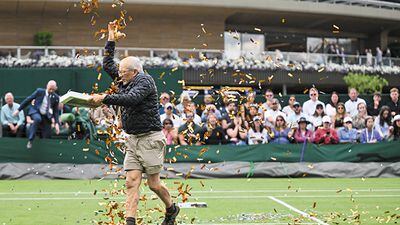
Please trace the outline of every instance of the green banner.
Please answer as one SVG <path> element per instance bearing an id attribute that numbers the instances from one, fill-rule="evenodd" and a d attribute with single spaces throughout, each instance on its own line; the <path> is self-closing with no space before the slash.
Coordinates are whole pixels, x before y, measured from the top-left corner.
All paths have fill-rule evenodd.
<path id="1" fill-rule="evenodd" d="M 123 154 L 117 149 L 113 147 L 108 150 L 105 147 L 105 143 L 97 141 L 89 143 L 79 140 L 65 140 L 39 139 L 35 140 L 32 149 L 26 149 L 26 139 L 10 138 L 0 138 L 0 162 L 41 163 L 62 163 L 83 164 L 112 163 L 123 164 Z M 212 163 L 228 161 L 267 162 L 299 162 L 302 144 L 262 144 L 264 145 L 241 146 L 220 145 L 212 146 L 167 146 L 166 162 L 189 162 Z M 375 144 L 350 144 L 328 145 L 320 145 L 308 144 L 305 149 L 304 162 L 330 162 L 334 161 L 347 162 L 395 162 L 400 161 L 400 142 L 387 142 Z"/>

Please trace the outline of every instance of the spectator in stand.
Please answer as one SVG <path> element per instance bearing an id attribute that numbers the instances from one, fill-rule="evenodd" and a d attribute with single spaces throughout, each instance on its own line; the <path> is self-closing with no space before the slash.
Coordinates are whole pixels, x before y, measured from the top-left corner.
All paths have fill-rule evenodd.
<path id="1" fill-rule="evenodd" d="M 269 134 L 268 133 L 267 129 L 263 127 L 261 119 L 258 115 L 253 118 L 253 122 L 250 124 L 250 128 L 248 132 L 248 141 L 249 145 L 262 144 L 268 143 Z"/>
<path id="2" fill-rule="evenodd" d="M 393 124 L 393 128 L 391 130 L 391 134 L 389 140 L 392 141 L 399 141 L 400 139 L 400 115 L 396 115 L 395 117 L 394 115 Z"/>
<path id="3" fill-rule="evenodd" d="M 249 113 L 250 107 L 255 104 L 256 104 L 255 100 L 256 94 L 255 92 L 249 92 L 247 95 L 246 100 L 247 101 L 243 104 L 245 109 L 246 117 Z"/>
<path id="4" fill-rule="evenodd" d="M 304 143 L 305 141 L 310 142 L 312 142 L 313 133 L 312 131 L 307 129 L 308 124 L 310 124 L 310 123 L 305 117 L 301 117 L 298 121 L 298 127 L 294 134 L 295 142 L 298 143 Z"/>
<path id="5" fill-rule="evenodd" d="M 370 116 L 368 116 L 365 121 L 365 124 L 366 128 L 361 131 L 360 142 L 363 143 L 374 143 L 381 142 L 382 140 L 382 138 L 379 132 L 375 129 L 374 124 L 374 118 Z"/>
<path id="6" fill-rule="evenodd" d="M 283 108 L 282 111 L 283 112 L 288 116 L 294 113 L 294 104 L 296 101 L 296 99 L 294 95 L 289 96 L 288 105 Z"/>
<path id="7" fill-rule="evenodd" d="M 193 120 L 197 125 L 202 126 L 202 121 L 200 116 L 196 114 L 197 109 L 196 108 L 196 104 L 194 102 L 190 102 L 190 104 L 189 102 L 186 108 L 186 111 L 190 111 L 194 113 L 194 120 Z M 186 113 L 182 113 L 184 114 L 181 114 L 182 121 L 186 121 Z"/>
<path id="8" fill-rule="evenodd" d="M 381 93 L 377 92 L 375 92 L 373 96 L 373 103 L 369 105 L 367 109 L 368 113 L 368 115 L 375 117 L 379 115 L 379 112 L 382 106 L 381 101 Z"/>
<path id="9" fill-rule="evenodd" d="M 374 64 L 372 63 L 373 59 L 372 51 L 373 50 L 369 49 L 364 50 L 366 51 L 366 64 L 367 66 L 371 66 Z"/>
<path id="10" fill-rule="evenodd" d="M 234 116 L 235 117 L 237 110 L 236 104 L 234 101 L 230 101 L 225 108 L 224 107 L 222 111 L 221 109 L 222 124 L 222 128 L 225 130 L 226 130 L 233 120 Z"/>
<path id="11" fill-rule="evenodd" d="M 304 113 L 308 116 L 312 116 L 315 112 L 317 104 L 321 104 L 323 107 L 323 111 L 325 111 L 324 107 L 324 103 L 318 100 L 319 94 L 317 89 L 313 87 L 313 88 L 310 89 L 309 94 L 310 99 L 304 103 L 302 108 Z"/>
<path id="12" fill-rule="evenodd" d="M 381 47 L 376 47 L 376 65 L 378 66 L 382 66 L 382 58 L 383 54 L 381 49 L 379 48 Z"/>
<path id="13" fill-rule="evenodd" d="M 287 127 L 285 119 L 285 117 L 281 115 L 277 115 L 275 121 L 275 126 L 271 129 L 272 135 L 270 136 L 271 140 L 271 143 L 282 144 L 289 144 L 291 140 L 293 140 L 294 131 Z"/>
<path id="14" fill-rule="evenodd" d="M 325 110 L 327 115 L 332 117 L 336 115 L 336 110 L 337 106 L 340 101 L 340 100 L 338 95 L 336 91 L 332 92 L 330 99 L 330 102 L 326 104 Z"/>
<path id="15" fill-rule="evenodd" d="M 332 117 L 333 125 L 332 127 L 337 129 L 344 126 L 344 119 L 347 115 L 348 116 L 346 112 L 345 105 L 341 102 L 339 102 L 336 109 L 336 115 Z"/>
<path id="16" fill-rule="evenodd" d="M 20 106 L 19 104 L 14 102 L 14 98 L 13 93 L 9 92 L 5 94 L 5 103 L 6 103 L 1 109 L 1 113 L 0 120 L 2 124 L 2 132 L 4 137 L 22 137 L 24 129 L 24 123 L 25 119 L 24 112 L 20 111 L 18 114 L 14 115 L 14 112 L 17 111 Z"/>
<path id="17" fill-rule="evenodd" d="M 271 108 L 264 113 L 265 126 L 273 126 L 274 123 L 276 119 L 276 117 L 280 115 L 281 116 L 286 117 L 286 115 L 282 112 L 279 109 L 279 103 L 278 99 L 275 98 L 271 100 Z"/>
<path id="18" fill-rule="evenodd" d="M 316 106 L 314 114 L 310 117 L 310 121 L 312 125 L 313 129 L 314 130 L 319 127 L 323 125 L 322 119 L 323 121 L 323 119 L 326 115 L 324 111 L 323 104 L 319 103 Z"/>
<path id="19" fill-rule="evenodd" d="M 247 128 L 250 128 L 250 124 L 254 122 L 253 121 L 254 117 L 259 116 L 258 105 L 256 104 L 251 104 L 249 107 L 249 109 L 247 113 L 246 111 L 245 124 Z"/>
<path id="20" fill-rule="evenodd" d="M 179 128 L 181 126 L 182 120 L 179 116 L 173 113 L 173 108 L 174 110 L 173 104 L 168 102 L 164 106 L 165 109 L 164 110 L 165 113 L 160 115 L 160 120 L 162 124 L 165 119 L 169 119 L 172 120 L 173 124 L 175 128 Z"/>
<path id="21" fill-rule="evenodd" d="M 394 116 L 398 114 L 400 114 L 400 107 L 399 94 L 399 90 L 396 88 L 392 88 L 390 91 L 390 100 L 387 104 L 389 107 L 391 111 L 391 115 Z"/>
<path id="22" fill-rule="evenodd" d="M 166 113 L 164 112 L 165 106 L 168 103 L 170 103 L 170 95 L 166 92 L 162 92 L 160 96 L 160 104 L 159 113 L 160 115 Z"/>
<path id="23" fill-rule="evenodd" d="M 266 102 L 262 104 L 262 107 L 261 107 L 263 111 L 266 111 L 271 109 L 271 106 L 273 102 L 272 100 L 274 99 L 274 94 L 272 90 L 271 89 L 267 89 L 265 92 L 265 96 Z M 281 108 L 281 106 L 278 101 L 278 107 L 279 111 Z"/>
<path id="24" fill-rule="evenodd" d="M 105 130 L 116 121 L 114 121 L 116 114 L 112 107 L 104 104 L 94 109 L 90 109 L 89 112 L 89 117 L 95 126 L 96 129 L 101 130 Z M 73 119 L 75 120 L 75 118 L 73 115 Z"/>
<path id="25" fill-rule="evenodd" d="M 203 110 L 201 118 L 202 122 L 206 122 L 209 115 L 211 114 L 215 114 L 217 117 L 219 121 L 221 118 L 221 114 L 219 110 L 218 110 L 214 104 L 207 104 L 204 111 Z"/>
<path id="26" fill-rule="evenodd" d="M 323 127 L 318 128 L 315 133 L 314 142 L 317 144 L 336 144 L 340 141 L 339 140 L 337 133 L 335 129 L 331 128 L 331 118 L 328 116 L 324 116 L 322 120 L 323 124 Z"/>
<path id="27" fill-rule="evenodd" d="M 391 117 L 390 108 L 387 106 L 383 106 L 380 111 L 379 115 L 375 118 L 375 122 L 374 124 L 376 129 L 379 133 L 380 135 L 383 139 L 387 139 L 388 138 L 390 134 L 389 129 L 391 125 L 392 115 Z"/>
<path id="28" fill-rule="evenodd" d="M 194 114 L 192 111 L 188 111 L 185 113 L 186 117 L 186 122 L 182 125 L 179 127 L 178 132 L 179 141 L 180 145 L 201 145 L 201 127 L 195 123 L 194 124 L 193 118 L 194 120 Z"/>
<path id="29" fill-rule="evenodd" d="M 59 97 L 55 92 L 57 90 L 57 86 L 56 81 L 52 80 L 47 83 L 46 89 L 39 88 L 22 102 L 19 108 L 15 111 L 13 115 L 15 116 L 26 107 L 34 100 L 34 105 L 30 107 L 28 114 L 34 122 L 30 128 L 28 132 L 28 138 L 29 140 L 27 144 L 28 149 L 32 148 L 32 143 L 36 135 L 36 132 L 40 126 L 41 132 L 43 138 L 51 138 L 52 119 L 54 119 L 54 126 L 56 130 L 56 134 L 59 135 L 59 115 L 58 111 Z"/>
<path id="30" fill-rule="evenodd" d="M 362 103 L 366 104 L 365 100 L 360 98 L 358 98 L 358 93 L 356 89 L 354 88 L 350 88 L 349 90 L 349 94 L 348 94 L 350 99 L 345 103 L 346 112 L 352 116 L 353 116 L 357 115 L 358 111 L 357 110 L 357 106 L 360 102 L 364 102 Z"/>
<path id="31" fill-rule="evenodd" d="M 247 137 L 247 130 L 245 126 L 244 122 L 240 113 L 237 113 L 230 126 L 228 127 L 227 132 L 229 140 L 233 145 L 246 145 Z"/>
<path id="32" fill-rule="evenodd" d="M 204 144 L 209 145 L 217 145 L 226 144 L 227 142 L 226 136 L 224 131 L 222 127 L 218 124 L 218 119 L 216 115 L 212 113 L 208 115 L 207 121 L 204 125 L 201 132 L 201 136 Z"/>
<path id="33" fill-rule="evenodd" d="M 190 102 L 191 104 L 191 99 L 188 93 L 186 92 L 182 92 L 182 94 L 180 96 L 180 102 L 177 106 L 176 104 L 176 112 L 179 116 L 185 112 L 189 107 Z M 194 113 L 196 114 L 196 110 Z"/>
<path id="34" fill-rule="evenodd" d="M 163 126 L 162 131 L 166 139 L 166 144 L 169 145 L 173 145 L 178 143 L 178 138 L 177 129 L 175 128 L 172 120 L 168 118 L 167 118 L 163 120 Z"/>
<path id="35" fill-rule="evenodd" d="M 358 113 L 357 115 L 353 117 L 353 125 L 356 129 L 360 130 L 365 128 L 365 120 L 367 117 L 368 116 L 366 104 L 360 102 L 357 107 L 358 111 Z"/>
<path id="36" fill-rule="evenodd" d="M 340 143 L 353 143 L 357 142 L 357 137 L 358 133 L 356 129 L 354 127 L 353 129 L 352 118 L 348 116 L 344 118 L 344 126 L 340 128 L 339 128 L 338 132 L 339 140 Z"/>
<path id="37" fill-rule="evenodd" d="M 299 102 L 295 102 L 293 105 L 294 111 L 294 113 L 290 115 L 289 116 L 287 120 L 288 123 L 291 124 L 295 124 L 299 121 L 301 117 L 308 118 L 302 111 L 302 110 L 301 106 Z"/>

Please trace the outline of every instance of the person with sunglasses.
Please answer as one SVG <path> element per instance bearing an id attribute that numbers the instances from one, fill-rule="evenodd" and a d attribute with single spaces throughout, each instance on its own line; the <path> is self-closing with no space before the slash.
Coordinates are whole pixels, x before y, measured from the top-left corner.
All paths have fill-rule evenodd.
<path id="1" fill-rule="evenodd" d="M 162 124 L 165 119 L 169 119 L 172 120 L 175 128 L 179 128 L 181 124 L 182 120 L 182 118 L 177 115 L 173 113 L 174 107 L 172 103 L 166 103 L 164 107 L 165 107 L 164 112 L 165 110 L 165 113 L 160 115 L 160 122 L 161 120 Z"/>
<path id="2" fill-rule="evenodd" d="M 271 143 L 282 144 L 289 144 L 292 139 L 294 138 L 293 136 L 294 134 L 292 130 L 288 127 L 284 116 L 280 115 L 279 114 L 276 118 L 274 127 L 271 130 L 272 135 L 270 135 L 271 141 Z"/>
<path id="3" fill-rule="evenodd" d="M 283 112 L 288 116 L 294 113 L 294 104 L 296 101 L 296 97 L 293 95 L 292 94 L 289 98 L 288 103 L 288 105 L 284 107 L 283 106 L 282 112 Z"/>
<path id="4" fill-rule="evenodd" d="M 313 87 L 313 88 L 310 89 L 309 94 L 310 99 L 307 101 L 303 103 L 303 112 L 308 116 L 312 116 L 315 112 L 316 106 L 319 104 L 321 104 L 323 108 L 323 111 L 325 111 L 325 108 L 324 103 L 318 100 L 319 94 L 317 89 Z"/>
<path id="5" fill-rule="evenodd" d="M 314 114 L 310 117 L 309 116 L 311 124 L 313 127 L 312 131 L 313 130 L 314 130 L 323 125 L 323 124 L 322 120 L 324 116 L 326 116 L 326 114 L 325 114 L 323 104 L 317 104 L 315 110 Z"/>
<path id="6" fill-rule="evenodd" d="M 286 117 L 285 113 L 281 112 L 279 109 L 279 100 L 275 98 L 271 100 L 271 107 L 269 110 L 265 111 L 264 116 L 265 121 L 264 121 L 266 126 L 272 126 L 269 124 L 274 124 L 277 116 L 281 116 Z"/>
<path id="7" fill-rule="evenodd" d="M 266 102 L 264 102 L 260 108 L 260 112 L 261 110 L 266 111 L 271 109 L 271 106 L 273 102 L 272 100 L 274 99 L 274 94 L 272 90 L 271 89 L 267 89 L 264 96 L 266 100 Z M 278 109 L 281 110 L 281 106 L 278 102 Z"/>
<path id="8" fill-rule="evenodd" d="M 168 103 L 170 103 L 170 96 L 167 92 L 163 92 L 162 94 L 161 92 L 160 99 L 160 106 L 159 111 L 160 115 L 164 114 L 165 113 L 164 108 L 165 110 L 165 105 Z"/>
<path id="9" fill-rule="evenodd" d="M 345 105 L 341 102 L 339 102 L 336 108 L 336 113 L 332 118 L 333 124 L 332 122 L 332 127 L 337 129 L 343 127 L 344 125 L 344 118 L 348 116 L 349 116 L 346 112 Z"/>
<path id="10" fill-rule="evenodd" d="M 294 112 L 288 116 L 287 122 L 290 124 L 295 124 L 303 117 L 307 119 L 309 117 L 302 112 L 302 108 L 299 102 L 294 102 L 293 104 L 293 108 Z"/>

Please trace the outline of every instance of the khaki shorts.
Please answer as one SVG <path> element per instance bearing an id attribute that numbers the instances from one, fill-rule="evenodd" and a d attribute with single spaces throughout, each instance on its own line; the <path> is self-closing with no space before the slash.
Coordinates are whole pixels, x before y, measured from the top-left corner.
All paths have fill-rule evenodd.
<path id="1" fill-rule="evenodd" d="M 166 146 L 166 141 L 164 136 L 161 131 L 153 131 L 148 133 L 136 135 L 129 135 L 129 138 L 127 139 L 126 146 L 127 147 L 124 162 L 124 171 L 139 170 L 148 174 L 153 174 L 160 173 L 163 166 L 164 159 Z"/>

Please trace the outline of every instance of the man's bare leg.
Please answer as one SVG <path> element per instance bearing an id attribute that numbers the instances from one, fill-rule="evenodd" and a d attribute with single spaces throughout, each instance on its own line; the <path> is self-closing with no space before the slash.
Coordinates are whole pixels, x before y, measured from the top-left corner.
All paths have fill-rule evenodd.
<path id="1" fill-rule="evenodd" d="M 157 195 L 164 203 L 166 207 L 167 208 L 168 208 L 172 206 L 172 200 L 168 190 L 166 186 L 162 184 L 160 178 L 160 174 L 158 173 L 156 174 L 148 175 L 148 180 L 147 180 L 149 187 L 153 192 L 157 194 Z"/>
<path id="2" fill-rule="evenodd" d="M 179 207 L 174 204 L 173 203 L 171 197 L 167 188 L 161 182 L 159 173 L 156 174 L 148 175 L 148 182 L 149 188 L 159 196 L 159 197 L 164 203 L 166 207 L 166 212 L 164 220 L 161 224 L 162 225 L 175 225 L 176 223 L 176 218 L 180 211 Z"/>
<path id="3" fill-rule="evenodd" d="M 131 170 L 126 173 L 126 188 L 127 192 L 126 193 L 126 215 L 127 225 L 134 225 L 135 223 L 136 214 L 139 200 L 139 188 L 141 183 L 142 175 L 142 171 L 138 170 Z"/>

